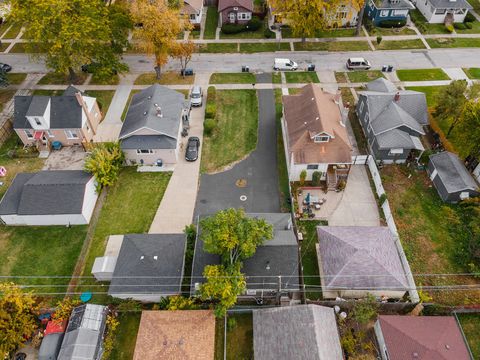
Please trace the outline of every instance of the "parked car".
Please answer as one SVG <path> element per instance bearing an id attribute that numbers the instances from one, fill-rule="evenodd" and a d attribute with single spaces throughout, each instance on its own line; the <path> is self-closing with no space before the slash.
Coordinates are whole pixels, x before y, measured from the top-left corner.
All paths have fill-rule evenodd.
<path id="1" fill-rule="evenodd" d="M 4 63 L 0 63 L 0 71 L 4 72 L 6 73 L 11 71 L 12 69 L 13 68 L 9 65 Z"/>
<path id="2" fill-rule="evenodd" d="M 185 158 L 188 161 L 195 161 L 198 159 L 198 155 L 200 144 L 200 139 L 197 137 L 191 137 L 188 139 L 186 151 Z"/>
<path id="3" fill-rule="evenodd" d="M 347 61 L 346 65 L 347 69 L 352 70 L 367 70 L 371 68 L 371 65 L 368 60 L 358 57 L 360 58 L 349 58 Z"/>
<path id="4" fill-rule="evenodd" d="M 274 70 L 278 71 L 279 70 L 297 70 L 298 68 L 298 64 L 295 62 L 289 59 L 275 58 L 274 63 Z"/>
<path id="5" fill-rule="evenodd" d="M 190 96 L 190 102 L 191 106 L 197 106 L 201 107 L 203 103 L 203 95 L 202 90 L 200 86 L 194 86 L 191 91 Z"/>

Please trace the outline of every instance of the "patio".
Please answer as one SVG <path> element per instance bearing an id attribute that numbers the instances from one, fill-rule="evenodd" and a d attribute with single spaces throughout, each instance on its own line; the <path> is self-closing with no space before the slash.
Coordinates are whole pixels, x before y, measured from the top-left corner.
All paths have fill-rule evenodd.
<path id="1" fill-rule="evenodd" d="M 302 187 L 298 189 L 298 195 L 297 197 L 299 214 L 303 214 L 303 209 L 307 207 L 303 201 L 309 198 L 310 208 L 315 217 L 309 219 L 328 221 L 339 205 L 342 199 L 344 192 L 330 191 L 325 192 L 321 187 Z"/>
<path id="2" fill-rule="evenodd" d="M 43 170 L 82 170 L 84 166 L 84 161 L 86 156 L 86 152 L 84 151 L 83 147 L 77 146 L 71 146 L 69 147 L 64 147 L 60 150 L 52 150 L 46 160 L 44 165 Z"/>

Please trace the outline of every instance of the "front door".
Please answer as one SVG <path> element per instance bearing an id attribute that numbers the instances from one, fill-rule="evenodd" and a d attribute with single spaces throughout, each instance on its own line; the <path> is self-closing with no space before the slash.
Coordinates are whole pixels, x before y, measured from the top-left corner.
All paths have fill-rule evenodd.
<path id="1" fill-rule="evenodd" d="M 236 13 L 232 12 L 230 13 L 229 14 L 229 19 L 230 23 L 235 23 L 236 21 Z"/>

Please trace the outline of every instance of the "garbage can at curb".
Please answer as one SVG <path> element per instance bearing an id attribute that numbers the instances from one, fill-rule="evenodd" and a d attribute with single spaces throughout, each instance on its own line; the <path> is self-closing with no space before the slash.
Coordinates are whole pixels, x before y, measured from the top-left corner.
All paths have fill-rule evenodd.
<path id="1" fill-rule="evenodd" d="M 249 72 L 249 66 L 243 65 L 242 66 L 242 72 Z"/>

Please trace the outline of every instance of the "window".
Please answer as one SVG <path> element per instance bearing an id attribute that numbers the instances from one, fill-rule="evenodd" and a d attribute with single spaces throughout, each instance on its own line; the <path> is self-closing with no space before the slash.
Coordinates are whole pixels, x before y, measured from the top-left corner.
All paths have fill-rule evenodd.
<path id="1" fill-rule="evenodd" d="M 42 125 L 41 119 L 37 117 L 35 117 L 34 120 L 37 126 L 38 124 L 38 126 Z"/>
<path id="2" fill-rule="evenodd" d="M 465 200 L 465 199 L 469 198 L 469 192 L 461 192 L 459 196 L 461 200 Z"/>
<path id="3" fill-rule="evenodd" d="M 239 20 L 250 20 L 251 18 L 251 14 L 249 13 L 238 13 L 238 15 L 237 15 Z"/>
<path id="4" fill-rule="evenodd" d="M 190 14 L 190 20 L 196 20 L 196 14 Z"/>
<path id="5" fill-rule="evenodd" d="M 388 154 L 389 156 L 393 156 L 401 154 L 403 154 L 403 149 L 400 149 L 396 148 L 398 149 L 393 148 L 395 149 L 390 149 Z"/>
<path id="6" fill-rule="evenodd" d="M 408 10 L 393 10 L 393 16 L 407 16 L 408 12 Z"/>
<path id="7" fill-rule="evenodd" d="M 307 170 L 318 170 L 318 167 L 320 167 L 316 164 L 310 164 L 312 165 L 307 165 Z"/>
<path id="8" fill-rule="evenodd" d="M 388 17 L 389 15 L 389 10 L 381 10 L 380 15 L 380 17 Z"/>
<path id="9" fill-rule="evenodd" d="M 329 136 L 325 135 L 318 135 L 314 137 L 314 142 L 318 143 L 319 142 L 328 142 L 330 138 Z"/>
<path id="10" fill-rule="evenodd" d="M 33 139 L 33 135 L 31 131 L 29 130 L 24 130 L 24 132 L 28 139 Z"/>
<path id="11" fill-rule="evenodd" d="M 53 138 L 54 136 L 54 134 L 49 130 L 46 131 L 48 135 L 48 137 Z"/>
<path id="12" fill-rule="evenodd" d="M 137 149 L 137 154 L 153 154 L 153 150 L 151 149 Z"/>
<path id="13" fill-rule="evenodd" d="M 78 139 L 78 135 L 76 131 L 72 130 L 65 130 L 65 132 L 67 139 Z"/>
<path id="14" fill-rule="evenodd" d="M 440 14 L 438 15 L 444 14 L 446 13 L 446 9 L 436 9 L 435 12 L 435 14 Z"/>

